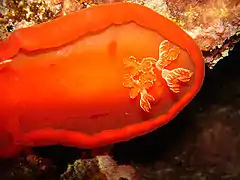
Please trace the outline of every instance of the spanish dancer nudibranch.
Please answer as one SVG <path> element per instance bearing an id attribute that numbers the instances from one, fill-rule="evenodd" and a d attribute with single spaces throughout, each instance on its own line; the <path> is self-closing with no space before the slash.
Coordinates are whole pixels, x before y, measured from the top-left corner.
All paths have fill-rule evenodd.
<path id="1" fill-rule="evenodd" d="M 201 88 L 204 77 L 204 63 L 201 51 L 192 38 L 188 35 L 175 24 L 147 7 L 131 3 L 115 3 L 91 7 L 59 18 L 52 21 L 14 31 L 8 38 L 0 43 L 0 128 L 0 157 L 10 157 L 26 147 L 54 145 L 59 145 L 93 149 L 132 139 L 157 129 L 170 121 L 190 102 Z"/>

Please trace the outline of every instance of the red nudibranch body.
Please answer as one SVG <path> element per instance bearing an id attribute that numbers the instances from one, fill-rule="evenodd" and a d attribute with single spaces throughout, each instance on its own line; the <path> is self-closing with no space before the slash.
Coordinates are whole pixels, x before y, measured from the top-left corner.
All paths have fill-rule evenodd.
<path id="1" fill-rule="evenodd" d="M 9 38 L 0 43 L 0 157 L 6 157 L 11 156 L 24 146 L 42 146 L 60 144 L 66 146 L 74 146 L 80 148 L 95 148 L 127 140 L 148 133 L 165 124 L 175 117 L 192 99 L 200 89 L 204 78 L 204 61 L 200 50 L 193 40 L 175 24 L 152 10 L 146 7 L 130 3 L 116 3 L 87 8 L 49 22 L 27 28 L 17 30 L 11 34 Z"/>

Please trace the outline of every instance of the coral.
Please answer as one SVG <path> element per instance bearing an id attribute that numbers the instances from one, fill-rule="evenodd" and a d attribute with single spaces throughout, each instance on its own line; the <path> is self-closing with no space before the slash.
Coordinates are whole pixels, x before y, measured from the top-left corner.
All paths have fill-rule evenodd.
<path id="1" fill-rule="evenodd" d="M 93 158 L 95 159 L 81 159 L 77 160 L 71 165 L 69 165 L 66 171 L 62 176 L 61 174 L 61 180 L 95 180 L 93 179 L 107 180 L 107 176 L 102 173 L 101 173 L 99 168 L 97 159 Z"/>
<path id="2" fill-rule="evenodd" d="M 91 180 L 95 179 L 102 180 L 118 180 L 122 179 L 131 180 L 136 180 L 136 173 L 134 168 L 130 166 L 126 165 L 117 165 L 117 164 L 110 156 L 106 155 L 102 156 L 96 156 L 95 158 L 91 159 L 80 159 L 75 161 L 73 165 L 69 165 L 69 166 L 66 172 L 61 176 L 61 180 Z"/>
<path id="3" fill-rule="evenodd" d="M 45 22 L 50 21 L 56 18 L 81 9 L 86 8 L 93 4 L 93 1 L 89 0 L 63 0 L 65 1 L 59 0 L 5 0 L 0 6 L 0 40 L 8 37 L 11 32 L 20 28 L 28 27 L 33 25 L 38 24 Z"/>

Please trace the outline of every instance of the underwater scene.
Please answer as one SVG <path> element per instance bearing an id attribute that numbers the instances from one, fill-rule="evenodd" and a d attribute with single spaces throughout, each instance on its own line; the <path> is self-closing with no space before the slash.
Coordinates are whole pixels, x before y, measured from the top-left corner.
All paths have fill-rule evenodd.
<path id="1" fill-rule="evenodd" d="M 72 0 L 1 0 L 0 5 L 0 179 L 5 180 L 216 180 L 240 180 L 240 175 L 240 70 L 240 0 L 234 0 Z"/>

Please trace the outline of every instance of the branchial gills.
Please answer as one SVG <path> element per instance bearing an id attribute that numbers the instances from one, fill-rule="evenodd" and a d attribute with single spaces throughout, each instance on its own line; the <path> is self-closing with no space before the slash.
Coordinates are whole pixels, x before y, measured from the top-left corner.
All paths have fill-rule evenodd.
<path id="1" fill-rule="evenodd" d="M 135 99 L 140 94 L 140 106 L 144 111 L 149 112 L 151 108 L 150 102 L 154 101 L 156 99 L 152 95 L 148 93 L 148 89 L 156 83 L 157 79 L 156 75 L 154 71 L 155 69 L 160 71 L 162 77 L 166 82 L 170 90 L 175 93 L 180 93 L 180 86 L 179 82 L 185 83 L 190 81 L 191 77 L 194 73 L 189 70 L 184 68 L 177 68 L 170 70 L 165 68 L 177 59 L 180 53 L 180 48 L 177 46 L 171 43 L 167 40 L 165 40 L 160 43 L 159 48 L 159 55 L 158 59 L 153 58 L 151 57 L 147 57 L 140 60 L 133 56 L 131 56 L 123 60 L 124 66 L 128 69 L 128 73 L 124 75 L 123 86 L 130 89 L 130 98 Z"/>

